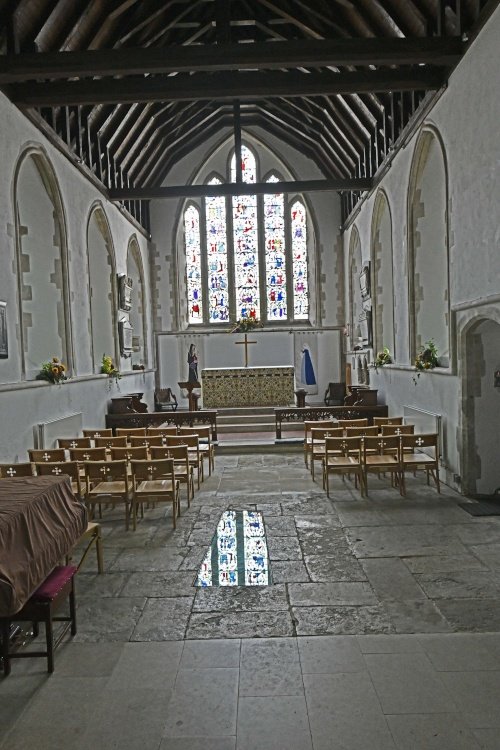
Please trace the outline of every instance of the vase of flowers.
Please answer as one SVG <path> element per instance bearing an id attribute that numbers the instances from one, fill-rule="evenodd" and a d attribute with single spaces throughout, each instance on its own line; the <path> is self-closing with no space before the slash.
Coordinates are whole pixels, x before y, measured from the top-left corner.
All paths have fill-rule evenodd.
<path id="1" fill-rule="evenodd" d="M 40 371 L 36 377 L 37 380 L 44 380 L 50 383 L 57 384 L 61 384 L 68 379 L 66 372 L 66 366 L 60 361 L 58 357 L 53 357 L 50 361 L 42 364 Z"/>
<path id="2" fill-rule="evenodd" d="M 426 341 L 424 346 L 421 346 L 415 360 L 415 370 L 416 378 L 414 375 L 413 380 L 415 384 L 420 376 L 421 372 L 433 369 L 439 366 L 438 354 L 436 346 L 432 339 Z"/>
<path id="3" fill-rule="evenodd" d="M 106 374 L 109 379 L 114 379 L 117 386 L 119 380 L 122 376 L 119 370 L 114 364 L 112 357 L 105 354 L 103 354 L 101 368 L 101 373 Z"/>
<path id="4" fill-rule="evenodd" d="M 252 316 L 240 318 L 229 330 L 230 333 L 247 333 L 250 331 L 263 327 L 263 325 L 256 316 Z"/>
<path id="5" fill-rule="evenodd" d="M 372 364 L 372 366 L 376 371 L 380 367 L 391 364 L 393 363 L 392 354 L 391 356 L 390 351 L 386 346 L 380 351 L 378 352 L 375 359 Z"/>

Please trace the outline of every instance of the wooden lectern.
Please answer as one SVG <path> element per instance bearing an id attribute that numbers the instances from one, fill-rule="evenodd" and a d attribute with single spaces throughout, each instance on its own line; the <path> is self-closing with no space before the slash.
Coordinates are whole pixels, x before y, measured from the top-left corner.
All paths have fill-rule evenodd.
<path id="1" fill-rule="evenodd" d="M 201 395 L 193 393 L 193 390 L 197 388 L 201 390 L 201 384 L 198 382 L 185 381 L 183 382 L 178 382 L 179 387 L 188 391 L 189 411 L 198 411 L 198 401 Z"/>

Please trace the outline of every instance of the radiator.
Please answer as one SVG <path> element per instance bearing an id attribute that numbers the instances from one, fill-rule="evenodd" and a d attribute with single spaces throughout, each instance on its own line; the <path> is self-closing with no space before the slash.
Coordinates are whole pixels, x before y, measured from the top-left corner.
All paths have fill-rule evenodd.
<path id="1" fill-rule="evenodd" d="M 56 442 L 58 438 L 69 438 L 81 436 L 83 417 L 82 412 L 78 412 L 52 420 L 40 423 L 34 425 L 34 444 L 37 449 L 50 449 L 56 447 Z"/>
<path id="2" fill-rule="evenodd" d="M 438 437 L 438 445 L 439 459 L 442 459 L 442 431 L 441 429 L 442 415 L 426 411 L 418 408 L 405 405 L 403 409 L 404 424 L 411 424 L 415 425 L 415 433 L 437 433 Z"/>

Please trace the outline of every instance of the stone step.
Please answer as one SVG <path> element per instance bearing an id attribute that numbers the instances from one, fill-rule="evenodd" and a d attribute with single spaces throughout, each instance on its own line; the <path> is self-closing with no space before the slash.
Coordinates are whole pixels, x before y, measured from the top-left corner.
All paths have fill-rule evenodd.
<path id="1" fill-rule="evenodd" d="M 260 406 L 255 406 L 251 407 L 220 408 L 216 408 L 217 414 L 217 419 L 227 416 L 246 416 L 254 414 L 259 414 L 274 415 L 274 407 Z"/>
<path id="2" fill-rule="evenodd" d="M 275 423 L 275 419 L 274 414 L 267 414 L 257 413 L 259 414 L 243 415 L 217 415 L 217 425 L 219 426 L 227 424 L 237 424 L 246 425 L 254 423 L 264 423 L 274 425 Z"/>
<path id="3" fill-rule="evenodd" d="M 238 422 L 234 422 L 231 424 L 217 425 L 217 431 L 219 435 L 224 435 L 229 432 L 265 432 L 274 435 L 276 429 L 274 423 L 270 424 L 266 422 L 255 422 L 248 424 L 241 424 Z M 282 433 L 288 432 L 296 432 L 302 428 L 302 424 L 300 423 L 294 422 L 290 424 L 282 424 L 281 429 Z"/>

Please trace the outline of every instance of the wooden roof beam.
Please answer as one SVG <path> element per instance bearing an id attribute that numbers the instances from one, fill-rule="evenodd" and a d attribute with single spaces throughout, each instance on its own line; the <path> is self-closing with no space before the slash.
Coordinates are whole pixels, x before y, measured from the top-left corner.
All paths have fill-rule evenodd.
<path id="1" fill-rule="evenodd" d="M 183 75 L 165 78 L 161 77 L 105 80 L 12 84 L 7 92 L 13 102 L 22 108 L 79 104 L 116 103 L 131 103 L 157 101 L 171 101 L 247 99 L 278 96 L 285 97 L 330 95 L 378 91 L 438 90 L 445 82 L 444 70 L 438 69 L 417 68 L 407 71 L 389 70 L 324 74 L 320 73 L 303 74 L 298 72 L 238 73 Z"/>
<path id="2" fill-rule="evenodd" d="M 366 39 L 304 40 L 261 42 L 249 44 L 231 44 L 89 50 L 70 52 L 51 52 L 22 54 L 0 58 L 0 84 L 40 79 L 61 79 L 81 77 L 131 75 L 253 69 L 277 69 L 307 67 L 387 65 L 439 65 L 450 66 L 457 63 L 464 51 L 464 43 L 457 37 L 431 38 L 393 39 L 376 38 Z"/>
<path id="3" fill-rule="evenodd" d="M 150 200 L 184 198 L 230 196 L 264 194 L 275 194 L 285 192 L 314 192 L 337 191 L 364 191 L 373 188 L 373 180 L 369 178 L 351 179 L 301 180 L 293 181 L 282 181 L 274 183 L 224 183 L 216 185 L 185 185 L 161 187 L 133 188 L 118 188 L 109 190 L 109 196 L 111 200 Z"/>

